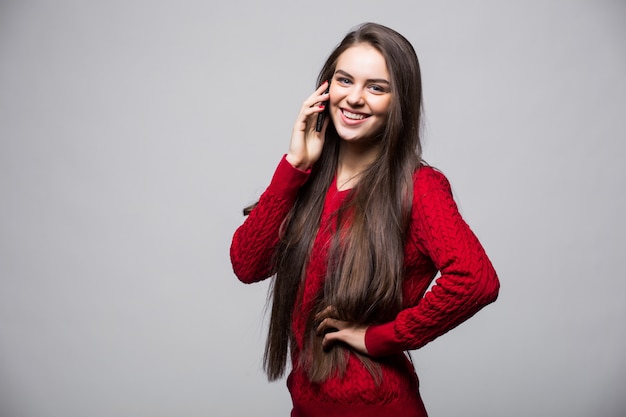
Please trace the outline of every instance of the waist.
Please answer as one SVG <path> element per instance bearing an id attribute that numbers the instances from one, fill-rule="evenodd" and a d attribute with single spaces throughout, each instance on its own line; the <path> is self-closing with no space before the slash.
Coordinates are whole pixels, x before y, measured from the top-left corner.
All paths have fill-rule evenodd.
<path id="1" fill-rule="evenodd" d="M 345 415 L 346 410 L 363 409 L 361 416 L 374 415 L 421 416 L 426 414 L 397 414 L 390 411 L 407 407 L 411 409 L 420 409 L 421 400 L 419 394 L 419 381 L 411 363 L 405 355 L 401 354 L 386 358 L 380 362 L 382 374 L 382 379 L 377 382 L 357 357 L 351 354 L 344 374 L 331 377 L 320 383 L 311 382 L 303 369 L 295 365 L 286 381 L 294 404 L 295 416 L 332 416 L 331 411 L 337 415 Z M 326 414 L 314 414 L 321 410 L 315 408 L 321 405 Z"/>
<path id="2" fill-rule="evenodd" d="M 379 405 L 365 404 L 352 404 L 325 402 L 301 401 L 294 401 L 291 413 L 291 417 L 372 417 L 388 416 L 401 417 L 427 417 L 427 412 L 418 393 L 413 398 Z"/>

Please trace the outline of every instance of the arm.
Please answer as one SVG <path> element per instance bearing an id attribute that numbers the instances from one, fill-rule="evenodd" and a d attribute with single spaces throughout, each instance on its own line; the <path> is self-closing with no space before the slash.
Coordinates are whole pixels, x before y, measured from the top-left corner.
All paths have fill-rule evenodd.
<path id="1" fill-rule="evenodd" d="M 235 231 L 232 241 L 230 251 L 231 261 L 235 274 L 242 282 L 251 283 L 267 278 L 274 273 L 273 259 L 275 250 L 279 241 L 279 231 L 283 221 L 295 202 L 298 190 L 308 180 L 309 172 L 296 169 L 283 157 L 278 166 L 268 187 L 261 196 L 257 205 L 239 228 Z"/>
<path id="2" fill-rule="evenodd" d="M 497 298 L 499 287 L 497 275 L 481 244 L 462 218 L 453 199 L 449 183 L 444 175 L 430 168 L 423 168 L 418 171 L 415 188 L 411 233 L 420 251 L 431 259 L 442 275 L 416 306 L 401 311 L 393 322 L 369 327 L 365 335 L 365 344 L 370 355 L 381 356 L 419 348 L 462 323 Z"/>
<path id="3" fill-rule="evenodd" d="M 251 283 L 267 278 L 275 273 L 273 261 L 280 236 L 280 228 L 285 218 L 295 203 L 298 191 L 309 177 L 310 169 L 320 156 L 324 141 L 325 130 L 328 124 L 327 119 L 319 133 L 315 128 L 315 117 L 323 110 L 323 106 L 315 105 L 328 99 L 328 94 L 324 92 L 327 86 L 326 81 L 310 96 L 303 103 L 293 128 L 288 154 L 284 156 L 277 168 L 269 186 L 260 198 L 258 203 L 243 224 L 235 232 L 231 245 L 231 261 L 235 274 L 242 282 Z"/>

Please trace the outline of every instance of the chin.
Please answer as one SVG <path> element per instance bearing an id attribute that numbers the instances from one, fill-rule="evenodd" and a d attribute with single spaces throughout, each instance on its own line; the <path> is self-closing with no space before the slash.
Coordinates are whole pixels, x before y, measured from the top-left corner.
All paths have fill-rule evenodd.
<path id="1" fill-rule="evenodd" d="M 373 144 L 378 143 L 381 139 L 381 131 L 374 133 L 367 133 L 361 134 L 357 133 L 353 133 L 345 135 L 340 132 L 338 132 L 340 139 L 346 142 L 352 143 L 369 144 Z"/>

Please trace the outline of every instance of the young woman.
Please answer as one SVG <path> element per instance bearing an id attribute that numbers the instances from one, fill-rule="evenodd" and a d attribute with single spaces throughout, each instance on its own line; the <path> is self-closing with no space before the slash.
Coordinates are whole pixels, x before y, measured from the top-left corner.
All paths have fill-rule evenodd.
<path id="1" fill-rule="evenodd" d="M 247 284 L 273 276 L 272 309 L 263 365 L 271 381 L 284 375 L 288 355 L 292 362 L 287 384 L 293 400 L 293 417 L 324 416 L 377 416 L 418 417 L 427 415 L 418 391 L 418 378 L 405 351 L 417 349 L 458 325 L 498 297 L 499 281 L 485 251 L 458 211 L 445 175 L 423 163 L 420 142 L 421 78 L 417 56 L 411 44 L 399 33 L 378 24 L 366 23 L 349 33 L 330 55 L 319 75 L 317 90 L 304 101 L 293 129 L 289 149 L 278 165 L 269 186 L 254 206 L 244 211 L 249 216 L 235 232 L 231 247 L 231 260 L 236 276 Z M 315 125 L 320 114 L 327 115 L 318 132 Z M 438 271 L 441 276 L 429 287 Z"/>

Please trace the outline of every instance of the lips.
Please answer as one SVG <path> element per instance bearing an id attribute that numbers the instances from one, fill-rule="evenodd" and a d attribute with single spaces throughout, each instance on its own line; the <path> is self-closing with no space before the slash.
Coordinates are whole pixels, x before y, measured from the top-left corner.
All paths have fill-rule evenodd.
<path id="1" fill-rule="evenodd" d="M 371 116 L 366 114 L 360 113 L 352 112 L 345 109 L 341 109 L 341 112 L 344 118 L 350 121 L 359 122 Z"/>

